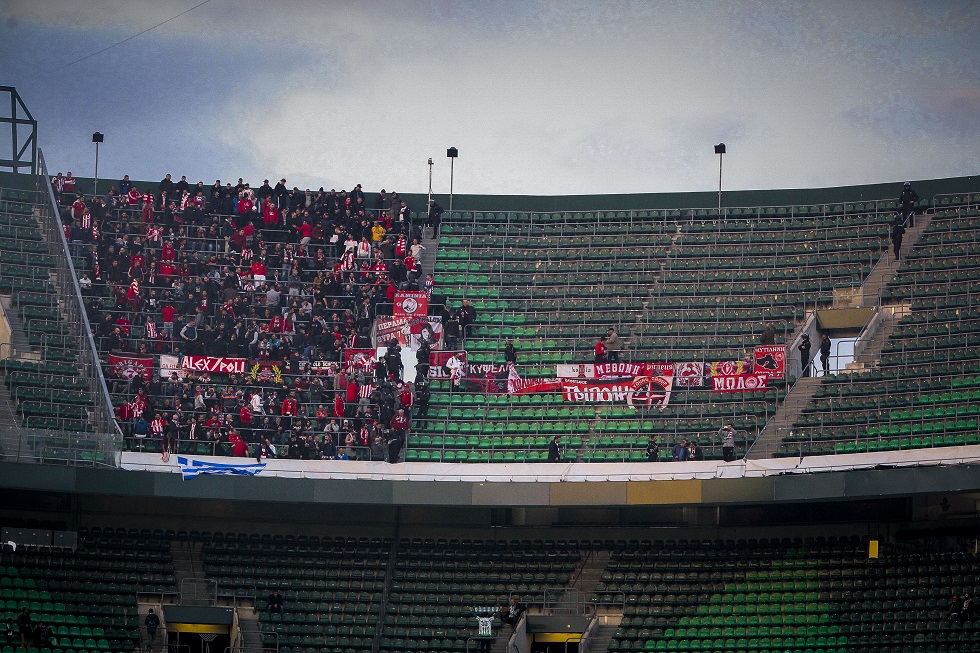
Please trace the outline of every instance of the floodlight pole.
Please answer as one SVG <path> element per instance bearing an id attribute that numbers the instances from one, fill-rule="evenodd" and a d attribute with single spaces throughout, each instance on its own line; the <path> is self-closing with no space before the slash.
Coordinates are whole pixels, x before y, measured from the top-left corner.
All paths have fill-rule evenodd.
<path id="1" fill-rule="evenodd" d="M 449 212 L 452 215 L 453 207 L 453 187 L 454 165 L 454 161 L 458 156 L 458 148 L 452 147 L 447 149 L 447 157 L 450 158 L 451 166 L 450 191 Z"/>
<path id="2" fill-rule="evenodd" d="M 719 180 L 718 203 L 718 209 L 719 215 L 721 211 L 722 199 L 722 177 L 723 157 L 723 153 L 719 153 Z"/>
<path id="3" fill-rule="evenodd" d="M 95 131 L 92 136 L 92 142 L 96 145 L 95 169 L 93 193 L 93 197 L 98 196 L 98 172 L 99 150 L 99 146 L 104 140 L 104 134 Z"/>
<path id="4" fill-rule="evenodd" d="M 432 204 L 432 185 L 433 163 L 433 159 L 428 157 L 429 175 L 428 200 L 426 210 L 426 216 L 430 215 Z"/>
<path id="5" fill-rule="evenodd" d="M 718 213 L 721 214 L 722 200 L 722 174 L 723 156 L 726 152 L 726 145 L 723 143 L 714 146 L 715 153 L 719 155 L 719 178 L 718 201 Z"/>

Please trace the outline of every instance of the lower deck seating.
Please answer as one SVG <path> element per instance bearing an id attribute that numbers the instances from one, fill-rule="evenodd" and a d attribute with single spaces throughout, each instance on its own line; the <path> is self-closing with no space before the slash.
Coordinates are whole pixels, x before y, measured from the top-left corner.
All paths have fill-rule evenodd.
<path id="1" fill-rule="evenodd" d="M 50 653 L 112 653 L 136 650 L 140 645 L 136 592 L 171 592 L 175 591 L 174 572 L 168 543 L 142 536 L 138 532 L 121 529 L 96 536 L 88 533 L 80 537 L 77 550 L 21 547 L 14 551 L 5 550 L 0 558 L 0 620 L 15 619 L 22 608 L 28 607 L 35 625 L 48 624 L 52 628 L 54 645 Z"/>
<path id="2" fill-rule="evenodd" d="M 866 543 L 848 539 L 838 542 L 822 541 L 704 542 L 658 543 L 616 551 L 608 564 L 597 600 L 609 603 L 619 596 L 625 599 L 624 619 L 608 650 L 613 652 L 708 650 L 718 653 L 748 651 L 870 652 L 875 651 L 974 651 L 980 647 L 980 627 L 975 620 L 958 626 L 940 620 L 953 594 L 975 590 L 977 555 L 964 553 L 927 554 L 883 546 L 881 559 L 868 559 Z"/>

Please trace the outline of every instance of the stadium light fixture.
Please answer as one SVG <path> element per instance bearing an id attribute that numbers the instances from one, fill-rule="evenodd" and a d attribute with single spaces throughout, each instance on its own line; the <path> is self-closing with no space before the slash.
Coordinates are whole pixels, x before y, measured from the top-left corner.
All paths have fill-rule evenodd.
<path id="1" fill-rule="evenodd" d="M 721 213 L 722 199 L 722 162 L 723 156 L 726 152 L 726 146 L 723 142 L 714 146 L 714 152 L 719 155 L 719 179 L 718 202 L 718 212 Z"/>
<path id="2" fill-rule="evenodd" d="M 98 170 L 99 150 L 99 146 L 104 140 L 104 134 L 95 131 L 92 136 L 92 142 L 96 145 L 95 168 L 93 196 L 98 196 Z"/>
<path id="3" fill-rule="evenodd" d="M 456 147 L 451 147 L 447 149 L 447 157 L 450 158 L 451 167 L 450 188 L 450 194 L 449 211 L 452 215 L 453 207 L 453 183 L 454 161 L 458 156 L 458 151 Z"/>
<path id="4" fill-rule="evenodd" d="M 428 200 L 426 208 L 427 217 L 432 206 L 432 184 L 433 164 L 433 160 L 430 156 L 428 159 L 429 173 Z"/>

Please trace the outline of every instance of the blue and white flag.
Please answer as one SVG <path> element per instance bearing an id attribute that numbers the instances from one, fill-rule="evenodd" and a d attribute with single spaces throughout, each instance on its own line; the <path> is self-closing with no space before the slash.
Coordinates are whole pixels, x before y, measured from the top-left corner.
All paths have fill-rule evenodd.
<path id="1" fill-rule="evenodd" d="M 178 456 L 177 460 L 182 472 L 184 481 L 204 474 L 213 475 L 243 475 L 254 476 L 263 470 L 267 466 L 263 464 L 232 464 L 214 463 L 197 460 L 191 460 L 182 456 Z"/>

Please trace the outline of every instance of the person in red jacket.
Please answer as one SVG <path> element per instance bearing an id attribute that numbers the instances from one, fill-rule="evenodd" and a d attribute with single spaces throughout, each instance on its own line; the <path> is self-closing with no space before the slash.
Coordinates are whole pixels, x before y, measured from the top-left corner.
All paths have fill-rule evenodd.
<path id="1" fill-rule="evenodd" d="M 344 415 L 345 409 L 345 403 L 343 395 L 338 393 L 335 398 L 333 407 L 334 413 L 334 417 L 341 419 L 346 415 Z"/>
<path id="2" fill-rule="evenodd" d="M 271 197 L 263 201 L 263 222 L 267 225 L 276 225 L 279 221 L 279 213 Z"/>
<path id="3" fill-rule="evenodd" d="M 250 404 L 246 403 L 240 408 L 239 421 L 239 426 L 243 437 L 247 440 L 251 439 L 253 418 Z"/>
<path id="4" fill-rule="evenodd" d="M 607 359 L 607 355 L 608 351 L 605 343 L 603 339 L 597 341 L 595 348 L 595 358 L 594 362 L 597 364 L 601 363 L 605 363 Z"/>
<path id="5" fill-rule="evenodd" d="M 254 259 L 251 265 L 251 273 L 254 280 L 259 281 L 266 281 L 267 269 L 266 264 L 263 258 L 259 257 L 259 258 Z"/>
<path id="6" fill-rule="evenodd" d="M 345 392 L 345 403 L 352 406 L 358 402 L 360 389 L 358 385 L 355 381 L 351 380 L 347 384 Z"/>

